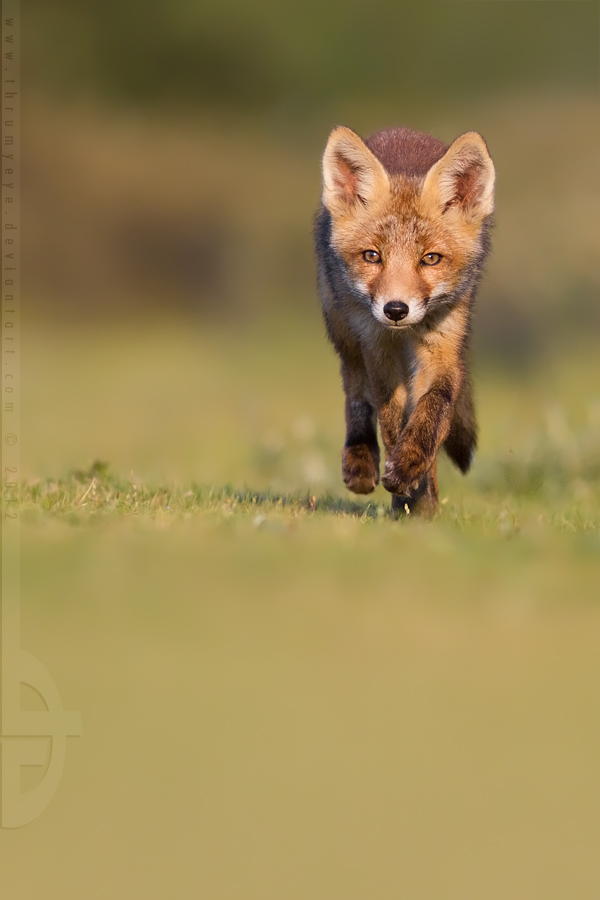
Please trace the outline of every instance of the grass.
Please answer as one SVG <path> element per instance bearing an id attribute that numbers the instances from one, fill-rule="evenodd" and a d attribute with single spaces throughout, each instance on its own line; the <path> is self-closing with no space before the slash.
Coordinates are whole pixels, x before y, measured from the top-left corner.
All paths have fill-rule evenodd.
<path id="1" fill-rule="evenodd" d="M 336 361 L 315 317 L 312 325 L 303 319 L 247 325 L 237 331 L 159 323 L 141 330 L 126 326 L 119 332 L 32 332 L 24 347 L 24 473 L 21 500 L 25 547 L 42 549 L 55 531 L 67 547 L 80 529 L 130 540 L 141 534 L 152 544 L 160 532 L 157 552 L 170 568 L 167 532 L 187 544 L 212 585 L 222 582 L 219 566 L 226 566 L 228 590 L 256 598 L 273 589 L 267 568 L 319 595 L 325 588 L 361 598 L 362 592 L 393 592 L 399 572 L 417 602 L 434 603 L 439 596 L 477 603 L 490 592 L 512 604 L 517 582 L 530 602 L 597 597 L 596 562 L 600 544 L 600 384 L 592 352 L 584 347 L 562 357 L 555 353 L 528 370 L 514 373 L 476 367 L 482 444 L 471 472 L 465 479 L 442 457 L 439 476 L 441 505 L 435 522 L 391 518 L 390 497 L 380 486 L 369 498 L 354 497 L 342 487 L 339 458 L 343 437 L 342 397 Z"/>
<path id="2" fill-rule="evenodd" d="M 593 559 L 600 545 L 600 385 L 592 351 L 582 346 L 565 355 L 551 354 L 527 370 L 513 373 L 478 366 L 476 380 L 481 426 L 481 445 L 471 473 L 464 479 L 442 456 L 439 476 L 441 505 L 434 523 L 392 519 L 389 495 L 380 487 L 368 498 L 354 497 L 342 487 L 339 459 L 343 436 L 342 397 L 336 361 L 315 320 L 312 326 L 302 319 L 244 327 L 241 332 L 178 328 L 172 324 L 112 334 L 31 335 L 32 368 L 24 367 L 24 384 L 30 377 L 37 390 L 26 393 L 23 422 L 26 452 L 21 498 L 24 524 L 32 529 L 32 540 L 43 540 L 44 527 L 66 523 L 72 527 L 171 529 L 199 532 L 241 560 L 240 544 L 256 554 L 273 533 L 280 535 L 279 555 L 295 578 L 298 546 L 350 544 L 375 585 L 388 581 L 390 544 L 405 577 L 413 576 L 418 597 L 437 593 L 437 568 L 427 574 L 442 545 L 454 547 L 449 572 L 451 592 L 460 597 L 474 557 L 493 568 L 499 555 L 508 571 L 520 571 L 528 559 L 545 560 L 546 570 L 556 572 L 554 595 L 576 580 L 583 595 L 595 596 L 595 579 L 583 579 L 582 559 Z M 541 566 L 530 587 L 535 594 L 547 590 Z M 332 553 L 331 578 L 340 577 L 340 562 Z M 52 367 L 52 357 L 63 359 L 62 367 Z M 240 589 L 244 589 L 244 569 L 239 570 Z"/>
<path id="3" fill-rule="evenodd" d="M 351 499 L 325 490 L 313 495 L 309 488 L 304 492 L 257 491 L 246 487 L 197 485 L 144 484 L 132 474 L 126 481 L 111 472 L 107 463 L 96 459 L 88 468 L 75 470 L 63 479 L 30 479 L 22 484 L 20 494 L 21 509 L 26 522 L 36 521 L 45 514 L 85 524 L 93 518 L 122 517 L 129 514 L 154 518 L 168 512 L 171 520 L 204 516 L 245 519 L 278 515 L 280 519 L 292 520 L 321 514 L 356 519 L 364 523 L 385 519 L 396 521 L 380 490 L 375 501 L 367 498 Z M 493 530 L 496 524 L 499 535 L 506 534 L 506 516 L 512 516 L 515 532 L 525 522 L 533 518 L 542 525 L 575 533 L 595 533 L 600 522 L 597 498 L 599 472 L 595 459 L 581 458 L 592 448 L 585 434 L 583 453 L 574 443 L 571 458 L 566 465 L 552 447 L 548 448 L 545 457 L 537 454 L 527 461 L 510 460 L 488 460 L 478 467 L 473 487 L 456 502 L 443 497 L 436 522 L 464 530 Z M 442 469 L 444 477 L 456 485 L 447 464 Z"/>
<path id="4" fill-rule="evenodd" d="M 8 897 L 81 897 L 81 883 L 97 885 L 86 896 L 323 900 L 379 898 L 525 900 L 591 900 L 597 896 L 598 870 L 600 615 L 598 600 L 600 537 L 600 382 L 593 349 L 551 355 L 518 375 L 476 366 L 482 446 L 467 479 L 442 464 L 440 515 L 432 522 L 391 519 L 386 491 L 355 499 L 341 485 L 342 400 L 335 360 L 318 327 L 298 320 L 221 331 L 164 324 L 84 333 L 25 327 L 23 340 L 22 645 L 45 663 L 59 687 L 65 708 L 82 711 L 84 737 L 70 740 L 62 783 L 47 812 L 28 828 L 0 834 L 3 887 Z M 23 771 L 26 787 L 40 775 Z"/>

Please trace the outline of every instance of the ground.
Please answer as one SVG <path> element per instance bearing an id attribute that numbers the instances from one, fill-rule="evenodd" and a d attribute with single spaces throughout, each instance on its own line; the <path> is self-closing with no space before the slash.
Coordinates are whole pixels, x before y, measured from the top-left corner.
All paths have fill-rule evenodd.
<path id="1" fill-rule="evenodd" d="M 600 671 L 600 375 L 592 348 L 550 350 L 528 366 L 491 368 L 479 354 L 474 370 L 482 437 L 473 470 L 465 479 L 444 462 L 440 472 L 441 511 L 436 521 L 392 520 L 385 490 L 360 500 L 344 492 L 340 470 L 344 409 L 336 361 L 316 318 L 216 328 L 205 325 L 126 325 L 84 331 L 26 326 L 23 334 L 22 644 L 48 665 L 67 708 L 82 712 L 84 735 L 69 740 L 63 780 L 51 805 L 30 827 L 0 835 L 6 896 L 250 898 L 357 898 L 585 900 L 597 897 L 600 792 L 598 694 Z"/>

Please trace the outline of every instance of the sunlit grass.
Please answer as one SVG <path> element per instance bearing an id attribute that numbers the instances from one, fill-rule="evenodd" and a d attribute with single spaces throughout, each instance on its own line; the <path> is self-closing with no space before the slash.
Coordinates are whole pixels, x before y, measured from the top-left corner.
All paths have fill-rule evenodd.
<path id="1" fill-rule="evenodd" d="M 168 532 L 185 546 L 194 545 L 206 578 L 220 582 L 219 566 L 226 567 L 229 589 L 258 597 L 261 567 L 275 569 L 310 592 L 323 591 L 319 578 L 313 585 L 303 568 L 344 584 L 357 597 L 367 578 L 374 590 L 392 590 L 399 570 L 416 597 L 483 595 L 492 583 L 508 598 L 515 590 L 515 578 L 530 596 L 566 596 L 576 582 L 578 596 L 595 596 L 595 561 L 600 550 L 600 381 L 591 350 L 550 355 L 525 372 L 498 371 L 477 363 L 475 377 L 481 426 L 480 447 L 471 472 L 463 478 L 442 455 L 439 468 L 440 508 L 434 521 L 426 524 L 414 516 L 391 517 L 390 496 L 381 486 L 369 497 L 356 497 L 344 490 L 339 467 L 343 436 L 343 401 L 336 360 L 315 314 L 312 324 L 302 319 L 246 325 L 242 330 L 167 325 L 118 332 L 30 334 L 31 360 L 24 360 L 23 475 L 20 498 L 25 539 L 40 550 L 46 540 L 70 541 L 81 530 L 100 535 L 161 535 L 156 551 L 170 568 Z M 362 575 L 347 583 L 347 567 Z"/>
<path id="2" fill-rule="evenodd" d="M 41 521 L 46 517 L 66 518 L 69 522 L 83 525 L 96 519 L 113 520 L 129 516 L 160 518 L 162 524 L 199 517 L 209 518 L 213 522 L 233 518 L 261 527 L 273 519 L 290 525 L 321 517 L 355 520 L 368 526 L 378 521 L 397 523 L 386 497 L 379 492 L 376 499 L 344 497 L 326 490 L 285 492 L 270 490 L 254 490 L 246 486 L 189 484 L 181 486 L 164 483 L 145 483 L 133 476 L 128 480 L 117 477 L 102 461 L 95 461 L 88 469 L 75 471 L 63 479 L 30 479 L 21 485 L 20 504 L 25 522 Z M 532 459 L 529 464 L 503 460 L 479 466 L 467 491 L 445 464 L 443 474 L 462 496 L 458 499 L 442 498 L 436 522 L 462 530 L 495 529 L 500 534 L 518 531 L 523 523 L 534 520 L 540 525 L 577 533 L 597 531 L 600 525 L 600 505 L 598 501 L 598 482 L 594 466 L 588 474 L 578 465 L 574 475 L 550 455 L 547 459 Z"/>
<path id="3" fill-rule="evenodd" d="M 32 331 L 24 356 L 23 470 L 21 501 L 25 523 L 59 517 L 83 525 L 98 519 L 107 522 L 134 516 L 167 524 L 199 518 L 215 524 L 228 519 L 261 530 L 275 520 L 286 527 L 310 526 L 310 522 L 352 520 L 367 528 L 400 528 L 390 515 L 390 496 L 380 486 L 371 497 L 358 498 L 344 490 L 340 470 L 340 452 L 343 439 L 343 401 L 336 361 L 315 315 L 312 325 L 303 320 L 270 321 L 235 329 L 178 328 L 174 323 L 133 331 L 62 334 Z M 474 366 L 480 424 L 480 447 L 471 471 L 465 479 L 441 456 L 439 475 L 441 507 L 433 526 L 463 534 L 516 535 L 533 527 L 555 533 L 594 534 L 600 525 L 600 380 L 591 348 L 539 359 L 537 367 L 516 374 Z"/>
<path id="4" fill-rule="evenodd" d="M 284 518 L 351 517 L 367 524 L 382 520 L 391 526 L 388 495 L 380 486 L 372 496 L 358 499 L 344 490 L 340 472 L 340 452 L 343 439 L 343 400 L 336 361 L 315 315 L 311 326 L 302 320 L 270 321 L 240 329 L 179 328 L 172 324 L 130 332 L 74 333 L 26 333 L 23 370 L 23 435 L 21 500 L 26 518 L 68 515 L 83 523 L 94 517 L 128 516 L 279 516 Z M 531 517 L 546 525 L 582 532 L 597 529 L 600 521 L 600 378 L 591 349 L 544 359 L 529 372 L 513 375 L 475 366 L 481 444 L 471 472 L 464 479 L 442 457 L 439 476 L 441 504 L 438 522 L 463 528 L 467 521 L 473 530 L 512 517 L 516 526 Z"/>

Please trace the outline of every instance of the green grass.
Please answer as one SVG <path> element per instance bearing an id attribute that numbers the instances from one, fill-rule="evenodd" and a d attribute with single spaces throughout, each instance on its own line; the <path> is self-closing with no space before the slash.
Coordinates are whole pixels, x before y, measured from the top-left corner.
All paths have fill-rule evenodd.
<path id="1" fill-rule="evenodd" d="M 122 517 L 129 514 L 153 518 L 169 512 L 168 520 L 189 519 L 195 516 L 210 516 L 213 520 L 234 515 L 236 519 L 244 520 L 253 515 L 255 520 L 275 515 L 289 521 L 300 518 L 325 516 L 348 517 L 366 523 L 376 520 L 397 520 L 392 514 L 388 498 L 379 489 L 375 500 L 356 498 L 308 486 L 303 491 L 254 490 L 246 486 L 189 484 L 181 486 L 165 483 L 144 483 L 133 475 L 125 480 L 111 472 L 107 463 L 97 459 L 89 467 L 72 471 L 64 479 L 29 479 L 21 485 L 20 500 L 25 521 L 36 521 L 45 514 L 85 524 L 94 518 Z M 575 533 L 595 533 L 600 523 L 598 496 L 598 466 L 595 459 L 582 458 L 591 448 L 585 434 L 583 454 L 574 443 L 570 460 L 564 461 L 553 446 L 527 460 L 487 460 L 478 466 L 469 489 L 464 490 L 446 464 L 442 463 L 442 477 L 456 489 L 457 499 L 442 498 L 436 521 L 463 531 L 493 531 L 496 524 L 499 535 L 505 534 L 507 516 L 512 518 L 515 531 L 532 518 L 542 525 Z"/>
<path id="2" fill-rule="evenodd" d="M 375 585 L 387 582 L 390 553 L 423 598 L 436 593 L 440 565 L 446 568 L 450 591 L 462 596 L 473 558 L 493 568 L 500 555 L 507 570 L 521 571 L 528 559 L 546 560 L 530 586 L 534 593 L 547 590 L 542 570 L 556 572 L 554 595 L 573 580 L 584 595 L 595 596 L 595 578 L 582 575 L 600 547 L 600 382 L 593 350 L 580 346 L 565 354 L 550 354 L 531 369 L 512 373 L 475 365 L 481 437 L 472 471 L 464 478 L 442 456 L 439 475 L 441 506 L 434 523 L 391 518 L 390 497 L 380 486 L 370 497 L 358 498 L 344 490 L 339 463 L 343 436 L 342 393 L 335 359 L 315 315 L 312 326 L 303 320 L 266 323 L 234 329 L 178 328 L 173 323 L 137 331 L 32 335 L 24 353 L 24 479 L 21 491 L 23 521 L 35 541 L 43 539 L 44 529 L 60 523 L 75 527 L 171 529 L 202 533 L 241 560 L 241 545 L 260 555 L 261 544 L 278 534 L 280 558 L 295 578 L 297 546 L 337 547 L 344 534 Z M 331 552 L 331 575 L 338 578 L 341 561 Z M 451 562 L 440 556 L 440 546 L 453 547 Z"/>
<path id="3" fill-rule="evenodd" d="M 360 499 L 345 491 L 339 470 L 343 437 L 343 401 L 336 361 L 315 315 L 312 325 L 303 320 L 268 322 L 236 330 L 165 325 L 90 333 L 31 332 L 24 342 L 23 480 L 21 498 L 25 547 L 42 548 L 55 532 L 68 547 L 78 529 L 130 538 L 141 533 L 150 542 L 162 533 L 157 552 L 170 568 L 167 532 L 192 541 L 194 557 L 211 583 L 220 583 L 220 567 L 226 566 L 228 590 L 259 598 L 269 569 L 319 595 L 325 583 L 360 599 L 363 592 L 393 592 L 399 574 L 418 602 L 436 602 L 439 596 L 478 603 L 491 591 L 512 604 L 516 583 L 529 602 L 596 597 L 600 525 L 600 380 L 592 351 L 585 348 L 540 360 L 536 368 L 511 374 L 476 365 L 481 445 L 470 474 L 463 478 L 442 456 L 439 474 L 441 506 L 434 522 L 392 518 L 389 495 L 380 486 L 372 496 Z"/>

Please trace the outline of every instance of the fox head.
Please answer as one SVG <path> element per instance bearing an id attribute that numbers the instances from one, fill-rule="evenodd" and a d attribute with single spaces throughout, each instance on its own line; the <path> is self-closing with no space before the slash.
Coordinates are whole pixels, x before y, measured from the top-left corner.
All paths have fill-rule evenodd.
<path id="1" fill-rule="evenodd" d="M 323 204 L 331 216 L 331 245 L 344 266 L 347 284 L 352 294 L 361 302 L 369 305 L 374 316 L 384 326 L 395 329 L 413 325 L 423 320 L 431 310 L 458 299 L 468 286 L 483 254 L 483 224 L 493 210 L 494 168 L 483 138 L 475 132 L 463 134 L 447 147 L 434 139 L 405 129 L 380 133 L 366 143 L 350 129 L 338 126 L 331 134 L 323 158 Z"/>

